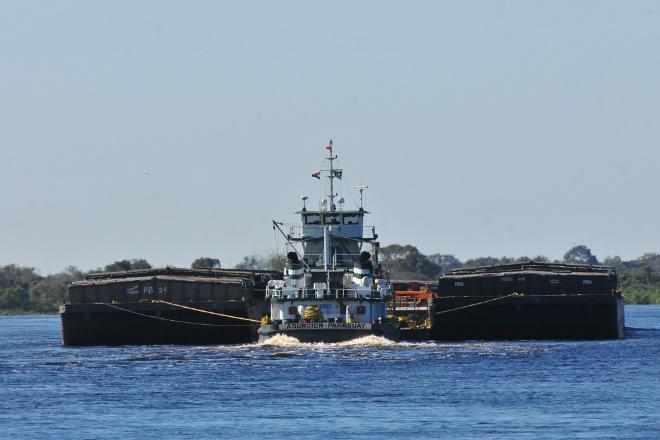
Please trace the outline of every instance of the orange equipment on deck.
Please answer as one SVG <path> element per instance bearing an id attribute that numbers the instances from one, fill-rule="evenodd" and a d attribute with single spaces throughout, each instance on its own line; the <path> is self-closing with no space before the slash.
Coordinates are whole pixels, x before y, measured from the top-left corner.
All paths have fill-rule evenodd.
<path id="1" fill-rule="evenodd" d="M 431 295 L 431 291 L 427 288 L 423 288 L 425 289 L 420 291 L 414 290 L 395 291 L 395 299 L 404 299 L 422 301 L 427 301 Z"/>

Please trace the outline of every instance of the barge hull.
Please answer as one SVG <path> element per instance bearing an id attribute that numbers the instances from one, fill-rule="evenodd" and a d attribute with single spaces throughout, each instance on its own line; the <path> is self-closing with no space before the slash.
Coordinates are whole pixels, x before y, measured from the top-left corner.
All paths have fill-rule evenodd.
<path id="1" fill-rule="evenodd" d="M 86 346 L 103 345 L 107 346 L 128 345 L 179 344 L 186 345 L 203 345 L 248 343 L 256 341 L 256 330 L 259 324 L 246 321 L 212 315 L 158 304 L 132 303 L 112 304 L 92 303 L 90 304 L 65 304 L 60 306 L 62 341 L 63 346 Z M 185 305 L 197 308 L 244 318 L 250 318 L 264 309 L 263 303 L 252 308 L 260 310 L 250 312 L 250 307 L 241 301 L 190 303 Z"/>
<path id="2" fill-rule="evenodd" d="M 455 310 L 489 299 L 482 297 L 471 297 L 437 298 L 433 300 L 434 316 L 430 337 L 436 340 L 456 340 L 559 339 L 571 340 L 586 339 L 615 339 L 624 337 L 624 301 L 620 295 L 562 295 L 558 296 L 540 295 L 504 298 L 490 303 Z"/>

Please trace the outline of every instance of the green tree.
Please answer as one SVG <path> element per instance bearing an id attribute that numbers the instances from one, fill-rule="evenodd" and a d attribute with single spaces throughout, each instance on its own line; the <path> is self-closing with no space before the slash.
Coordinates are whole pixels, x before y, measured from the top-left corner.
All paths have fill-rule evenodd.
<path id="1" fill-rule="evenodd" d="M 250 256 L 244 256 L 242 261 L 234 266 L 235 269 L 250 270 L 254 270 L 263 269 L 265 265 L 264 259 L 256 255 Z"/>
<path id="2" fill-rule="evenodd" d="M 273 252 L 265 256 L 254 255 L 248 256 L 244 256 L 242 261 L 234 266 L 235 269 L 250 270 L 273 270 L 282 271 L 286 263 L 286 256 L 284 255 Z"/>
<path id="3" fill-rule="evenodd" d="M 537 255 L 532 258 L 532 261 L 542 263 L 546 263 L 550 262 L 549 258 L 546 257 L 542 255 Z"/>
<path id="4" fill-rule="evenodd" d="M 263 269 L 271 270 L 282 271 L 286 263 L 286 255 L 273 252 L 266 257 L 263 262 Z"/>
<path id="5" fill-rule="evenodd" d="M 14 286 L 16 287 L 11 287 L 0 290 L 0 309 L 19 310 L 27 311 L 30 307 L 29 297 L 26 286 L 22 287 Z"/>
<path id="6" fill-rule="evenodd" d="M 130 262 L 131 268 L 133 270 L 146 269 L 150 269 L 153 267 L 144 259 L 132 259 Z"/>
<path id="7" fill-rule="evenodd" d="M 28 267 L 21 267 L 14 264 L 4 266 L 0 266 L 0 289 L 22 285 L 27 285 L 38 280 L 42 277 L 37 274 L 34 268 Z"/>
<path id="8" fill-rule="evenodd" d="M 587 264 L 598 264 L 598 259 L 592 253 L 591 249 L 585 245 L 576 245 L 570 249 L 565 253 L 563 258 L 564 262 L 568 263 Z"/>
<path id="9" fill-rule="evenodd" d="M 144 269 L 150 269 L 153 267 L 144 259 L 135 259 L 129 260 L 123 259 L 125 260 L 120 260 L 105 266 L 104 271 L 109 272 L 116 272 L 133 270 Z"/>
<path id="10" fill-rule="evenodd" d="M 104 269 L 107 272 L 112 272 L 127 271 L 131 270 L 131 265 L 129 260 L 124 259 L 124 260 L 115 261 L 115 262 L 105 266 Z"/>
<path id="11" fill-rule="evenodd" d="M 463 263 L 452 255 L 437 253 L 439 254 L 432 254 L 427 257 L 430 261 L 440 267 L 440 274 L 444 274 L 449 272 L 454 269 L 461 267 Z"/>
<path id="12" fill-rule="evenodd" d="M 70 266 L 65 271 L 52 275 L 50 275 L 29 286 L 28 293 L 31 310 L 43 313 L 52 313 L 58 311 L 58 306 L 64 298 L 67 290 L 68 285 L 75 281 L 81 280 L 84 276 L 82 272 L 74 267 Z"/>
<path id="13" fill-rule="evenodd" d="M 660 274 L 660 254 L 654 253 L 646 253 L 634 261 L 641 266 L 647 267 L 651 269 L 655 274 Z"/>
<path id="14" fill-rule="evenodd" d="M 513 258 L 505 257 L 498 258 L 494 257 L 481 257 L 477 258 L 470 259 L 465 261 L 463 267 L 470 268 L 485 266 L 504 264 L 508 264 L 513 262 L 514 260 Z"/>
<path id="15" fill-rule="evenodd" d="M 405 279 L 414 279 L 429 280 L 439 277 L 442 269 L 441 266 L 431 261 L 415 247 L 411 245 L 403 245 L 394 244 L 381 248 L 380 260 L 384 269 L 389 271 L 392 278 Z"/>
<path id="16" fill-rule="evenodd" d="M 194 269 L 208 269 L 221 268 L 221 264 L 219 259 L 208 257 L 200 257 L 195 260 L 190 266 Z"/>
<path id="17" fill-rule="evenodd" d="M 605 257 L 602 263 L 607 266 L 609 266 L 613 267 L 617 269 L 621 267 L 623 262 L 621 257 L 616 255 L 614 256 L 609 256 Z"/>

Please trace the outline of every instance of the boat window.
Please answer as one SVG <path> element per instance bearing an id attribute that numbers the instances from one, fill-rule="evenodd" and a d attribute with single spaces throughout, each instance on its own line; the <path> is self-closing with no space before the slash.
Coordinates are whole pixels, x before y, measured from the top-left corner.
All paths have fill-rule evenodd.
<path id="1" fill-rule="evenodd" d="M 309 214 L 305 216 L 305 224 L 312 225 L 316 225 L 320 224 L 320 215 L 314 214 Z"/>
<path id="2" fill-rule="evenodd" d="M 512 282 L 513 280 L 513 278 L 511 277 L 502 277 L 501 280 L 503 282 Z"/>
<path id="3" fill-rule="evenodd" d="M 344 214 L 343 217 L 343 223 L 346 225 L 354 225 L 359 224 L 359 216 L 356 214 L 349 214 L 351 215 Z"/>
<path id="4" fill-rule="evenodd" d="M 333 225 L 334 224 L 340 224 L 339 217 L 339 215 L 330 215 L 326 214 L 324 218 L 324 223 L 327 224 Z"/>
<path id="5" fill-rule="evenodd" d="M 518 277 L 518 279 L 516 280 L 520 281 L 524 281 L 527 279 L 524 277 Z"/>
<path id="6" fill-rule="evenodd" d="M 558 284 L 561 282 L 557 279 L 551 279 L 550 282 L 550 284 Z"/>
<path id="7" fill-rule="evenodd" d="M 592 280 L 588 279 L 584 279 L 583 282 L 584 285 L 590 285 L 592 284 Z"/>
<path id="8" fill-rule="evenodd" d="M 464 286 L 464 282 L 462 281 L 455 281 L 454 284 L 455 287 L 462 287 Z"/>

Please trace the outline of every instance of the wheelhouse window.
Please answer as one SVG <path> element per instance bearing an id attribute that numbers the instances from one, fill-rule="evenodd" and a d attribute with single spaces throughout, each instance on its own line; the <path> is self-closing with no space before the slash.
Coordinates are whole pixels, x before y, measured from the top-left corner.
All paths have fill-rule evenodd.
<path id="1" fill-rule="evenodd" d="M 454 284 L 455 287 L 464 287 L 464 282 L 462 281 L 455 281 Z"/>
<path id="2" fill-rule="evenodd" d="M 355 225 L 359 224 L 359 216 L 356 214 L 344 214 L 343 217 L 343 224 L 348 225 Z"/>
<path id="3" fill-rule="evenodd" d="M 330 215 L 326 214 L 324 218 L 324 223 L 327 224 L 331 225 L 340 224 L 340 219 L 339 215 Z"/>
<path id="4" fill-rule="evenodd" d="M 318 225 L 321 223 L 321 219 L 320 215 L 316 214 L 309 214 L 305 216 L 305 224 L 310 225 Z"/>
<path id="5" fill-rule="evenodd" d="M 583 281 L 583 285 L 589 285 L 593 284 L 592 281 L 593 280 L 588 279 L 584 279 Z"/>

